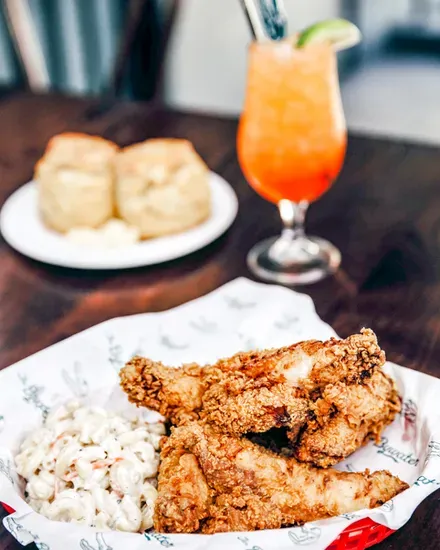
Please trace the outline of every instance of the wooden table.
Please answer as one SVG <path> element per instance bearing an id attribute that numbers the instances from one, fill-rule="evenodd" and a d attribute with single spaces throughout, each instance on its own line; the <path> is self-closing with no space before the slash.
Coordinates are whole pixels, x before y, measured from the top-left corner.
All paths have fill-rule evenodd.
<path id="1" fill-rule="evenodd" d="M 71 99 L 58 96 L 45 97 L 22 93 L 3 96 L 0 101 L 0 204 L 13 191 L 32 177 L 33 167 L 53 134 L 66 130 L 77 130 L 100 134 L 123 145 L 155 136 L 172 136 L 190 139 L 211 168 L 232 183 L 240 201 L 240 210 L 236 221 L 227 234 L 208 247 L 187 257 L 159 266 L 123 271 L 86 272 L 47 266 L 30 260 L 16 253 L 0 239 L 0 369 L 73 334 L 114 316 L 167 309 L 209 292 L 237 276 L 250 276 L 245 263 L 246 253 L 255 242 L 280 231 L 277 209 L 261 199 L 246 183 L 238 166 L 235 149 L 236 121 L 224 119 L 168 112 L 158 107 L 122 102 L 103 112 L 96 108 L 96 101 Z M 328 238 L 342 250 L 342 268 L 335 277 L 302 290 L 313 297 L 320 315 L 343 337 L 366 325 L 376 331 L 389 359 L 420 371 L 440 376 L 440 149 L 401 142 L 350 136 L 345 167 L 334 188 L 309 210 L 308 231 Z M 438 549 L 440 544 L 440 508 L 438 491 L 421 505 L 407 524 L 377 549 Z M 19 547 L 4 530 L 0 537 L 0 550 Z"/>

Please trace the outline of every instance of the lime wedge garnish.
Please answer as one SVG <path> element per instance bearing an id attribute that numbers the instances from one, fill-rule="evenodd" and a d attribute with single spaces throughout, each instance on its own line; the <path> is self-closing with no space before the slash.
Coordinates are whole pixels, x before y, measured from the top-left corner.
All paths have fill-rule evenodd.
<path id="1" fill-rule="evenodd" d="M 300 32 L 296 46 L 299 48 L 310 44 L 321 43 L 330 43 L 336 51 L 344 50 L 353 46 L 360 42 L 362 37 L 360 31 L 356 25 L 344 19 L 330 19 L 315 24 Z"/>

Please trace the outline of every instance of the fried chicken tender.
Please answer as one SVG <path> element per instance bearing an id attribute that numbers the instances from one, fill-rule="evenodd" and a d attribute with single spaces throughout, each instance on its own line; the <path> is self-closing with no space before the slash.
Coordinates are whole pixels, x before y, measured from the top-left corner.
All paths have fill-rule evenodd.
<path id="1" fill-rule="evenodd" d="M 139 357 L 132 359 L 121 371 L 121 385 L 132 403 L 153 409 L 165 416 L 175 425 L 198 419 L 217 425 L 225 432 L 234 435 L 240 435 L 251 432 L 264 432 L 272 428 L 286 426 L 291 432 L 292 441 L 296 438 L 300 430 L 310 418 L 311 400 L 330 384 L 342 382 L 346 385 L 358 383 L 369 376 L 371 371 L 385 362 L 385 355 L 378 345 L 376 335 L 370 329 L 364 329 L 359 333 L 344 340 L 332 339 L 325 342 L 314 340 L 302 342 L 283 348 L 237 354 L 204 367 L 194 364 L 185 365 L 178 369 L 167 367 L 160 363 Z"/>
<path id="2" fill-rule="evenodd" d="M 259 446 L 246 439 L 218 433 L 212 426 L 198 422 L 192 422 L 174 429 L 162 448 L 158 485 L 158 496 L 155 507 L 154 526 L 158 532 L 189 533 L 200 531 L 207 534 L 220 532 L 278 528 L 329 517 L 361 509 L 379 506 L 408 487 L 406 483 L 393 476 L 388 471 L 352 473 L 318 469 L 306 464 L 300 464 L 293 458 L 285 458 Z"/>
<path id="3" fill-rule="evenodd" d="M 316 421 L 309 421 L 307 426 L 295 444 L 295 457 L 302 462 L 309 462 L 322 467 L 328 467 L 339 462 L 371 439 L 378 441 L 383 428 L 391 423 L 395 416 L 401 409 L 401 401 L 394 381 L 380 369 L 375 369 L 371 377 L 364 380 L 362 384 L 345 385 L 342 381 L 326 386 L 322 393 L 322 397 L 314 405 Z M 326 417 L 325 411 L 336 411 L 332 416 Z"/>
<path id="4" fill-rule="evenodd" d="M 156 362 L 146 358 L 136 356 L 123 367 L 120 372 L 120 382 L 123 389 L 132 403 L 149 408 L 158 412 L 168 419 L 175 425 L 199 418 L 199 413 L 202 407 L 202 398 L 207 388 L 205 368 L 196 364 L 187 364 L 178 369 L 165 366 L 160 362 Z"/>

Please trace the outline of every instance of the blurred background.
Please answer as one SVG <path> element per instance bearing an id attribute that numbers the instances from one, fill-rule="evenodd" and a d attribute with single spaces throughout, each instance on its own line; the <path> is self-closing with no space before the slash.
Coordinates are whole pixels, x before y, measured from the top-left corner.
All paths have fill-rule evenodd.
<path id="1" fill-rule="evenodd" d="M 240 112 L 244 94 L 246 67 L 246 46 L 250 40 L 249 31 L 238 0 L 1 0 L 0 7 L 0 86 L 4 92 L 21 87 L 43 92 L 50 90 L 72 95 L 98 95 L 139 100 L 159 100 L 176 109 L 207 112 L 235 116 Z M 390 136 L 436 144 L 440 143 L 440 0 L 285 0 L 290 32 L 328 17 L 345 17 L 356 23 L 365 37 L 362 44 L 339 55 L 340 74 L 345 111 L 349 128 L 368 134 Z"/>

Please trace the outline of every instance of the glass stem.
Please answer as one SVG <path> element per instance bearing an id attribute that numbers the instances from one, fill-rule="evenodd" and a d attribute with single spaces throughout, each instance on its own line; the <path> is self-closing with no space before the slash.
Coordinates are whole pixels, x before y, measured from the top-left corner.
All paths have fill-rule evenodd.
<path id="1" fill-rule="evenodd" d="M 278 207 L 283 226 L 281 237 L 283 239 L 291 241 L 303 236 L 304 236 L 304 225 L 306 213 L 309 205 L 308 201 L 301 201 L 298 203 L 283 199 L 278 203 Z"/>
<path id="2" fill-rule="evenodd" d="M 283 225 L 281 236 L 272 245 L 268 251 L 269 258 L 280 265 L 288 265 L 292 260 L 296 261 L 299 251 L 298 247 L 293 245 L 300 242 L 299 240 L 304 236 L 304 224 L 306 212 L 309 205 L 307 201 L 302 201 L 297 203 L 284 199 L 278 203 L 279 212 Z"/>

